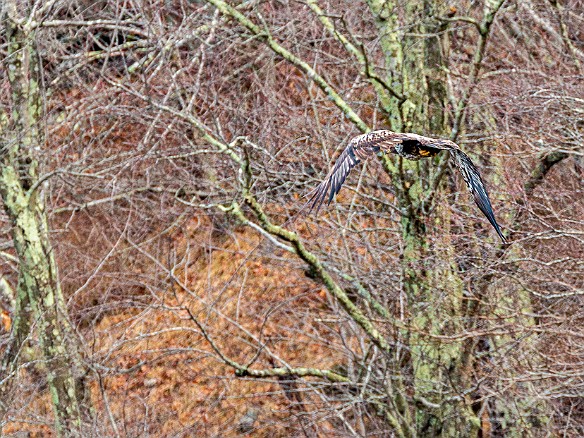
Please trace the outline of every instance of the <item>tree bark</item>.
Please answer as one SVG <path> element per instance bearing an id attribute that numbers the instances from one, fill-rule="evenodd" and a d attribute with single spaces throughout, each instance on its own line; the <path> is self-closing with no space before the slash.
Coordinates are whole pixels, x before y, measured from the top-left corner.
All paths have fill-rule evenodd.
<path id="1" fill-rule="evenodd" d="M 1 134 L 0 171 L 0 192 L 6 213 L 12 225 L 12 238 L 19 263 L 19 272 L 14 323 L 12 327 L 11 340 L 2 365 L 5 372 L 14 370 L 18 362 L 18 353 L 22 348 L 34 323 L 55 415 L 56 432 L 62 436 L 76 436 L 81 434 L 82 409 L 88 408 L 87 404 L 82 407 L 80 397 L 85 398 L 86 389 L 82 379 L 83 372 L 78 343 L 70 326 L 58 276 L 58 272 L 53 249 L 50 242 L 47 218 L 44 207 L 43 187 L 38 175 L 38 155 L 43 143 L 42 127 L 43 112 L 41 80 L 35 42 L 35 30 L 31 28 L 18 16 L 16 2 L 6 3 L 4 19 L 9 55 L 4 62 L 11 88 L 12 110 L 8 123 Z M 9 382 L 5 382 L 1 395 L 8 395 Z M 2 403 L 6 411 L 7 400 Z"/>

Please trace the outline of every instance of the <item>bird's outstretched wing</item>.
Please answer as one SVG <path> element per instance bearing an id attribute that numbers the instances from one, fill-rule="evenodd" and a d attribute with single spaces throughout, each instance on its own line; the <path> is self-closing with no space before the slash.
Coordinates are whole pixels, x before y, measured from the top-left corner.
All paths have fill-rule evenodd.
<path id="1" fill-rule="evenodd" d="M 324 180 L 309 196 L 310 211 L 316 208 L 318 212 L 324 201 L 328 197 L 328 205 L 340 190 L 345 180 L 352 168 L 362 161 L 369 158 L 381 150 L 385 151 L 389 151 L 391 147 L 402 140 L 397 138 L 400 135 L 388 130 L 380 130 L 357 136 L 350 141 L 348 145 L 339 157 L 332 169 Z"/>
<path id="2" fill-rule="evenodd" d="M 502 240 L 506 241 L 496 220 L 488 194 L 479 172 L 470 159 L 456 144 L 449 140 L 440 140 L 421 136 L 416 134 L 398 133 L 386 130 L 380 130 L 361 135 L 353 138 L 336 162 L 333 168 L 324 180 L 309 196 L 310 212 L 316 207 L 318 211 L 327 197 L 329 204 L 338 192 L 352 168 L 360 162 L 372 156 L 379 151 L 396 153 L 404 158 L 416 160 L 425 157 L 434 155 L 442 150 L 448 150 L 454 159 L 457 166 L 470 190 L 477 205 L 495 229 Z"/>
<path id="3" fill-rule="evenodd" d="M 494 214 L 488 193 L 478 170 L 467 155 L 458 148 L 452 148 L 449 151 L 455 162 L 456 167 L 458 168 L 464 179 L 477 205 L 495 229 L 504 243 L 506 241 L 496 220 Z"/>

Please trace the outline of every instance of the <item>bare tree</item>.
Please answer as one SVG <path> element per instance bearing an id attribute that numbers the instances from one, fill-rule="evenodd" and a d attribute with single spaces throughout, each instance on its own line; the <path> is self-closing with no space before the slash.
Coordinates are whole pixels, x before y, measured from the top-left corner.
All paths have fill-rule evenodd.
<path id="1" fill-rule="evenodd" d="M 223 435 L 233 434 L 435 436 L 576 435 L 582 431 L 580 330 L 582 286 L 582 235 L 581 174 L 582 137 L 581 40 L 577 3 L 485 1 L 447 5 L 435 1 L 341 3 L 310 0 L 300 3 L 208 0 L 204 2 L 55 2 L 37 13 L 35 32 L 43 80 L 49 90 L 41 120 L 47 131 L 45 152 L 36 156 L 41 170 L 37 191 L 49 186 L 46 199 L 64 296 L 77 332 L 83 335 L 95 382 L 94 396 L 100 435 L 176 434 Z M 336 201 L 318 217 L 303 215 L 303 197 L 320 182 L 349 138 L 376 127 L 455 139 L 480 167 L 512 245 L 502 246 L 451 170 L 446 155 L 418 163 L 385 156 L 354 171 Z M 29 419 L 32 408 L 17 406 L 9 418 Z"/>

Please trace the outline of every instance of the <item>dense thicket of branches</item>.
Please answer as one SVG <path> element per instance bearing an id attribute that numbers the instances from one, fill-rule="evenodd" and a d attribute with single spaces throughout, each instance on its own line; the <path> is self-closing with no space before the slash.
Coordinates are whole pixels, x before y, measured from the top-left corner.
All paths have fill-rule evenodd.
<path id="1" fill-rule="evenodd" d="M 38 85 L 32 73 L 25 83 L 37 84 L 42 101 L 39 118 L 17 133 L 15 94 L 0 94 L 0 138 L 3 150 L 35 128 L 43 134 L 22 148 L 21 165 L 37 164 L 38 211 L 47 211 L 52 249 L 41 254 L 50 261 L 55 253 L 59 288 L 63 291 L 64 333 L 81 340 L 80 357 L 42 352 L 44 312 L 23 315 L 16 299 L 26 267 L 14 237 L 19 225 L 7 205 L 2 219 L 1 348 L 6 376 L 0 376 L 0 425 L 6 432 L 59 430 L 62 434 L 128 435 L 387 436 L 577 436 L 584 433 L 583 303 L 584 285 L 584 147 L 584 11 L 580 1 L 323 1 L 147 1 L 23 0 L 2 11 L 0 88 L 12 91 L 13 27 L 26 35 L 32 60 L 39 64 Z M 383 156 L 354 170 L 336 201 L 318 215 L 306 216 L 303 197 L 320 182 L 349 139 L 361 132 L 383 128 L 453 139 L 473 158 L 483 175 L 510 245 L 502 245 L 444 156 L 416 163 Z M 52 399 L 56 415 L 49 409 L 46 382 L 70 361 L 74 378 L 81 372 L 92 397 L 76 395 L 79 426 L 72 427 Z"/>

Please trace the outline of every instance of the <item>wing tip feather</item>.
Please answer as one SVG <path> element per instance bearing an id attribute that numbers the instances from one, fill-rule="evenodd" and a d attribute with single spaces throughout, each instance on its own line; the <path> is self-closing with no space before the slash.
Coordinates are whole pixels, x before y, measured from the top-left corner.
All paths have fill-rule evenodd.
<path id="1" fill-rule="evenodd" d="M 487 190 L 479 171 L 468 156 L 461 149 L 453 149 L 449 151 L 455 158 L 458 167 L 473 197 L 476 204 L 483 213 L 493 227 L 504 244 L 509 243 L 505 236 L 504 236 L 498 223 L 496 220 Z"/>
<path id="2" fill-rule="evenodd" d="M 310 205 L 309 214 L 316 208 L 317 215 L 325 200 L 329 206 L 335 196 L 339 193 L 348 175 L 353 167 L 361 161 L 355 154 L 354 149 L 354 141 L 353 139 L 337 160 L 332 169 L 325 179 L 317 187 L 313 192 L 309 193 L 310 198 L 307 203 Z"/>

